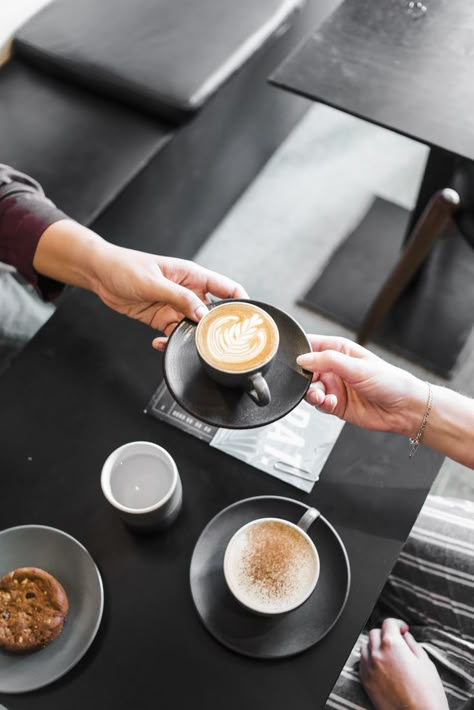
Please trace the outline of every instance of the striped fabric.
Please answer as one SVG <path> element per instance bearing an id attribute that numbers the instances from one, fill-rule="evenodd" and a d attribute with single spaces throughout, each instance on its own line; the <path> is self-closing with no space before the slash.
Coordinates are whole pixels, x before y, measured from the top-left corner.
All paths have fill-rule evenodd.
<path id="1" fill-rule="evenodd" d="M 474 710 L 474 502 L 429 496 L 389 578 L 371 618 L 369 628 L 380 626 L 384 618 L 389 616 L 403 619 L 409 623 L 411 634 L 420 642 L 435 664 L 441 677 L 451 710 Z M 361 634 L 325 706 L 342 710 L 368 710 L 373 708 L 360 683 L 358 669 L 361 646 L 367 643 L 367 634 Z"/>

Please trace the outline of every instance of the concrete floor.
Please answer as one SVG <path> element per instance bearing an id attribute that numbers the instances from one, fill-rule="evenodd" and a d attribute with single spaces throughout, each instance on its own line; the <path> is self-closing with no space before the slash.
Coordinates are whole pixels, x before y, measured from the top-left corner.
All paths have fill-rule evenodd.
<path id="1" fill-rule="evenodd" d="M 252 297 L 282 308 L 295 317 L 308 332 L 331 333 L 354 337 L 352 332 L 296 304 L 299 298 L 313 282 L 336 246 L 364 214 L 375 194 L 408 208 L 412 208 L 427 156 L 426 148 L 415 142 L 323 106 L 312 106 L 304 118 L 195 257 L 197 262 L 231 276 L 243 283 Z M 52 307 L 38 301 L 30 290 L 21 289 L 10 273 L 0 268 L 0 332 L 0 368 L 6 365 L 19 344 L 31 337 L 52 312 Z M 426 379 L 449 386 L 470 396 L 474 395 L 474 331 L 460 356 L 453 378 L 448 382 L 377 346 L 371 348 L 378 354 Z M 474 472 L 446 459 L 432 490 L 440 495 L 474 499 Z"/>

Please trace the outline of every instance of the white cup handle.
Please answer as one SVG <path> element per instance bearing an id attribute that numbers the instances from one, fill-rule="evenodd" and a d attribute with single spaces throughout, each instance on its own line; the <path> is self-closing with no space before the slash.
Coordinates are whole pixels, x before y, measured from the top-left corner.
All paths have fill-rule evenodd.
<path id="1" fill-rule="evenodd" d="M 320 516 L 320 512 L 315 508 L 310 507 L 308 509 L 297 523 L 297 526 L 301 528 L 302 530 L 306 532 L 316 519 Z"/>

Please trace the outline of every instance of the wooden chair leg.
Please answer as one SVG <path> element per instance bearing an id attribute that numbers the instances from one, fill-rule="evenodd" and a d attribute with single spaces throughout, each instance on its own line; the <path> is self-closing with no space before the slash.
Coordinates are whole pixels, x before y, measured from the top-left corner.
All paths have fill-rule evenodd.
<path id="1" fill-rule="evenodd" d="M 417 271 L 428 254 L 432 245 L 442 233 L 460 203 L 460 198 L 457 192 L 449 187 L 435 193 L 429 202 L 413 230 L 403 249 L 401 257 L 391 272 L 370 308 L 357 335 L 357 342 L 363 344 L 367 341 L 374 330 L 383 319 Z"/>

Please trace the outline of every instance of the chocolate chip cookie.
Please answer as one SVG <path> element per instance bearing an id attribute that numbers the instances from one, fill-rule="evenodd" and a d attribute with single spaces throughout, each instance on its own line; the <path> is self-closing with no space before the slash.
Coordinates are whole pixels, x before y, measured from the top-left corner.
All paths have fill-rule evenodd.
<path id="1" fill-rule="evenodd" d="M 55 640 L 62 631 L 69 607 L 67 595 L 61 584 L 49 573 L 41 569 L 33 567 L 27 567 L 13 570 L 0 579 L 0 648 L 12 652 L 22 652 L 39 650 Z"/>

